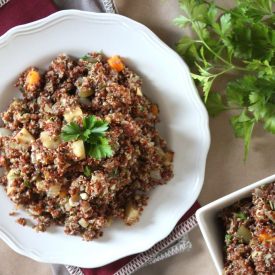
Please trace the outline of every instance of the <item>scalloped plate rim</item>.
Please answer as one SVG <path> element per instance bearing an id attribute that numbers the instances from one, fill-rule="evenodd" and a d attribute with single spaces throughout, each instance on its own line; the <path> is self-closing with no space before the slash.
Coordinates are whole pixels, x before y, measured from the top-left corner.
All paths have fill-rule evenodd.
<path id="1" fill-rule="evenodd" d="M 123 24 L 128 28 L 137 30 L 148 39 L 162 50 L 171 55 L 171 58 L 174 58 L 176 62 L 179 62 L 185 73 L 190 73 L 189 69 L 185 62 L 170 48 L 161 40 L 148 28 L 140 23 L 121 15 L 115 14 L 97 13 L 75 10 L 64 10 L 52 14 L 42 19 L 29 23 L 13 27 L 0 37 L 0 49 L 12 41 L 13 38 L 19 35 L 29 34 L 34 31 L 39 31 L 50 24 L 55 24 L 65 19 L 75 17 L 86 17 L 92 20 L 101 20 L 105 19 L 108 22 L 112 20 L 119 24 Z M 201 122 L 204 126 L 201 130 L 203 138 L 203 150 L 197 163 L 199 163 L 201 168 L 199 172 L 198 179 L 199 187 L 189 207 L 195 202 L 201 191 L 203 185 L 206 161 L 210 145 L 210 132 L 208 124 L 208 114 L 200 98 L 192 79 L 189 76 L 189 87 L 192 92 L 192 98 L 191 98 L 199 113 Z M 14 240 L 4 228 L 0 227 L 0 238 L 14 250 L 18 253 L 38 261 L 46 263 L 75 264 L 60 260 L 58 261 L 44 256 L 33 250 L 26 250 L 20 245 L 19 241 Z M 169 235 L 178 221 L 184 213 L 180 213 L 175 219 L 164 232 L 161 239 L 152 241 L 151 243 L 147 243 L 142 249 L 140 248 L 136 249 L 132 248 L 130 252 L 122 253 L 111 259 L 102 261 L 96 264 L 97 265 L 91 264 L 91 259 L 86 265 L 82 265 L 82 267 L 91 268 L 102 266 L 127 256 L 145 251 L 150 248 L 159 241 Z"/>

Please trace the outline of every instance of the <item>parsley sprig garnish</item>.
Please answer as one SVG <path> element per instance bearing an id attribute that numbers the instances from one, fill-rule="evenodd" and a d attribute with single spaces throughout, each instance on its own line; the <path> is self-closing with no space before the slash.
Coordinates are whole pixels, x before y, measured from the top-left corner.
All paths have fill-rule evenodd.
<path id="1" fill-rule="evenodd" d="M 87 155 L 97 159 L 101 159 L 106 157 L 110 157 L 113 155 L 113 151 L 110 145 L 108 140 L 105 135 L 109 127 L 107 122 L 103 120 L 98 119 L 92 115 L 90 116 L 84 117 L 82 122 L 83 126 L 81 126 L 74 122 L 70 123 L 64 127 L 61 133 L 61 139 L 66 142 L 70 141 L 79 140 L 83 140 L 85 145 L 85 150 Z"/>
<path id="2" fill-rule="evenodd" d="M 191 26 L 195 34 L 193 37 L 185 36 L 177 43 L 177 52 L 187 61 L 191 68 L 193 77 L 202 89 L 205 102 L 210 115 L 214 116 L 225 110 L 234 110 L 235 114 L 230 119 L 236 137 L 244 139 L 245 155 L 246 159 L 254 126 L 259 122 L 263 124 L 265 130 L 275 134 L 275 17 L 272 7 L 274 0 L 237 0 L 234 8 L 226 9 L 217 5 L 215 1 L 195 0 L 179 0 L 180 7 L 185 13 L 174 20 L 175 24 L 181 27 Z M 214 92 L 213 84 L 220 80 L 220 77 L 230 74 L 230 81 L 225 82 L 225 93 L 218 91 Z"/>

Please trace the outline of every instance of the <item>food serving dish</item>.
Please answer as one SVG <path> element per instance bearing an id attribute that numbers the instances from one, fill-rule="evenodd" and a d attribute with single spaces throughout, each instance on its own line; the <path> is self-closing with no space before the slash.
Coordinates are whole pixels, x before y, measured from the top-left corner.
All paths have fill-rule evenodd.
<path id="1" fill-rule="evenodd" d="M 275 175 L 273 175 L 268 177 L 247 186 L 206 205 L 198 210 L 196 213 L 196 215 L 200 229 L 204 238 L 210 254 L 213 260 L 215 266 L 219 274 L 223 274 L 224 264 L 223 258 L 224 252 L 224 231 L 221 224 L 218 220 L 221 210 L 238 202 L 242 199 L 252 196 L 252 191 L 256 188 L 266 184 L 274 182 L 275 178 Z"/>
<path id="2" fill-rule="evenodd" d="M 118 222 L 104 232 L 104 238 L 90 242 L 84 242 L 78 237 L 69 237 L 64 234 L 62 228 L 54 228 L 45 233 L 35 233 L 30 227 L 22 227 L 14 222 L 14 218 L 9 216 L 13 206 L 1 188 L 0 195 L 1 220 L 0 225 L 0 237 L 12 248 L 19 253 L 39 261 L 72 265 L 84 267 L 96 267 L 101 266 L 128 255 L 144 251 L 168 235 L 182 215 L 190 208 L 197 198 L 202 187 L 203 182 L 206 158 L 210 142 L 208 123 L 208 116 L 191 79 L 188 68 L 178 55 L 157 38 L 152 32 L 142 25 L 120 15 L 100 14 L 70 10 L 56 13 L 44 19 L 14 28 L 0 38 L 0 71 L 1 75 L 0 90 L 0 111 L 5 110 L 13 98 L 20 95 L 13 86 L 17 76 L 28 66 L 37 66 L 45 69 L 51 59 L 62 52 L 75 56 L 80 56 L 91 51 L 102 51 L 107 55 L 117 54 L 123 56 L 127 64 L 143 77 L 143 90 L 145 94 L 159 105 L 161 122 L 158 126 L 160 133 L 167 141 L 171 149 L 175 151 L 174 168 L 174 177 L 169 184 L 156 189 L 151 193 L 149 203 L 137 224 L 129 228 Z"/>

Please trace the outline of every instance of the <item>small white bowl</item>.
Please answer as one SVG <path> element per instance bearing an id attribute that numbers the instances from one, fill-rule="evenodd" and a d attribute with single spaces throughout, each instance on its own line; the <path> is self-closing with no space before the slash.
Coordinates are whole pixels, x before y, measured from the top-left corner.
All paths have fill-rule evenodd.
<path id="1" fill-rule="evenodd" d="M 201 208 L 196 212 L 196 216 L 198 221 L 199 226 L 215 266 L 219 274 L 223 273 L 224 264 L 223 259 L 223 249 L 224 245 L 223 242 L 224 238 L 221 226 L 217 220 L 217 215 L 222 209 L 227 207 L 242 199 L 250 196 L 255 188 L 265 184 L 270 183 L 275 181 L 275 174 L 247 186 L 243 188 L 221 198 L 208 204 Z"/>

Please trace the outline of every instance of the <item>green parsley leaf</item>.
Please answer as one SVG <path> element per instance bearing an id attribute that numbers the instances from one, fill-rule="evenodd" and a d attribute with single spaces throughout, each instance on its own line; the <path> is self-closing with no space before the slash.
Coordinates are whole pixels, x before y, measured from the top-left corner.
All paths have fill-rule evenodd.
<path id="1" fill-rule="evenodd" d="M 105 136 L 106 132 L 109 129 L 108 122 L 98 119 L 94 116 L 87 116 L 89 117 L 84 117 L 82 122 L 83 128 L 74 122 L 72 122 L 64 127 L 61 133 L 61 139 L 64 141 L 71 141 L 79 139 L 84 141 L 85 149 L 87 155 L 97 159 L 113 156 L 113 151 L 110 145 L 108 140 Z M 86 171 L 87 173 L 87 168 Z"/>
<path id="2" fill-rule="evenodd" d="M 232 26 L 231 18 L 231 14 L 227 13 L 227 14 L 222 15 L 220 19 L 220 35 L 223 37 L 225 37 L 229 32 Z"/>
<path id="3" fill-rule="evenodd" d="M 97 140 L 87 144 L 87 151 L 88 155 L 96 159 L 100 159 L 108 157 L 110 157 L 114 154 L 113 153 L 111 146 L 110 146 L 107 138 L 103 137 L 98 137 L 98 139 Z"/>
<path id="4" fill-rule="evenodd" d="M 244 160 L 246 160 L 248 153 L 249 148 L 252 134 L 255 123 L 255 121 L 254 119 L 247 116 L 245 112 L 243 112 L 239 115 L 238 115 L 231 117 L 231 124 L 232 126 L 236 137 L 243 138 L 244 140 Z"/>
<path id="5" fill-rule="evenodd" d="M 96 121 L 96 120 L 95 116 L 86 116 L 88 117 L 84 117 L 83 120 L 83 126 L 85 129 L 89 129 L 93 128 Z"/>
<path id="6" fill-rule="evenodd" d="M 206 105 L 208 111 L 211 116 L 215 116 L 227 109 L 227 108 L 224 104 L 222 100 L 222 98 L 220 94 L 218 93 L 210 93 L 207 100 Z"/>
<path id="7" fill-rule="evenodd" d="M 264 126 L 264 130 L 265 129 L 269 132 L 273 134 L 275 134 L 275 115 L 273 115 L 271 116 L 265 120 Z"/>
<path id="8" fill-rule="evenodd" d="M 71 123 L 65 126 L 62 131 L 61 135 L 61 139 L 67 142 L 69 141 L 76 140 L 78 139 L 81 133 L 81 129 L 79 125 L 74 122 L 71 122 Z"/>
<path id="9" fill-rule="evenodd" d="M 104 132 L 107 131 L 108 127 L 108 123 L 103 121 L 97 120 L 94 125 L 91 131 L 91 133 L 97 134 L 101 134 L 104 135 Z"/>
<path id="10" fill-rule="evenodd" d="M 244 139 L 244 153 L 246 159 L 253 129 L 256 123 L 262 123 L 265 130 L 275 134 L 275 32 L 275 14 L 272 9 L 274 0 L 237 0 L 235 7 L 227 9 L 216 4 L 216 1 L 196 0 L 179 0 L 180 7 L 184 14 L 175 19 L 174 23 L 181 28 L 192 27 L 193 35 L 182 37 L 176 45 L 176 50 L 190 66 L 192 76 L 197 86 L 201 88 L 206 106 L 210 115 L 216 115 L 225 110 L 238 109 L 239 115 L 231 117 L 231 123 L 236 137 Z M 225 75 L 229 75 L 220 84 L 226 83 L 219 93 L 214 91 L 216 82 Z"/>
<path id="11" fill-rule="evenodd" d="M 174 24 L 178 26 L 183 28 L 184 27 L 188 25 L 189 23 L 190 25 L 190 19 L 189 19 L 186 17 L 182 15 L 178 17 L 173 20 Z"/>

